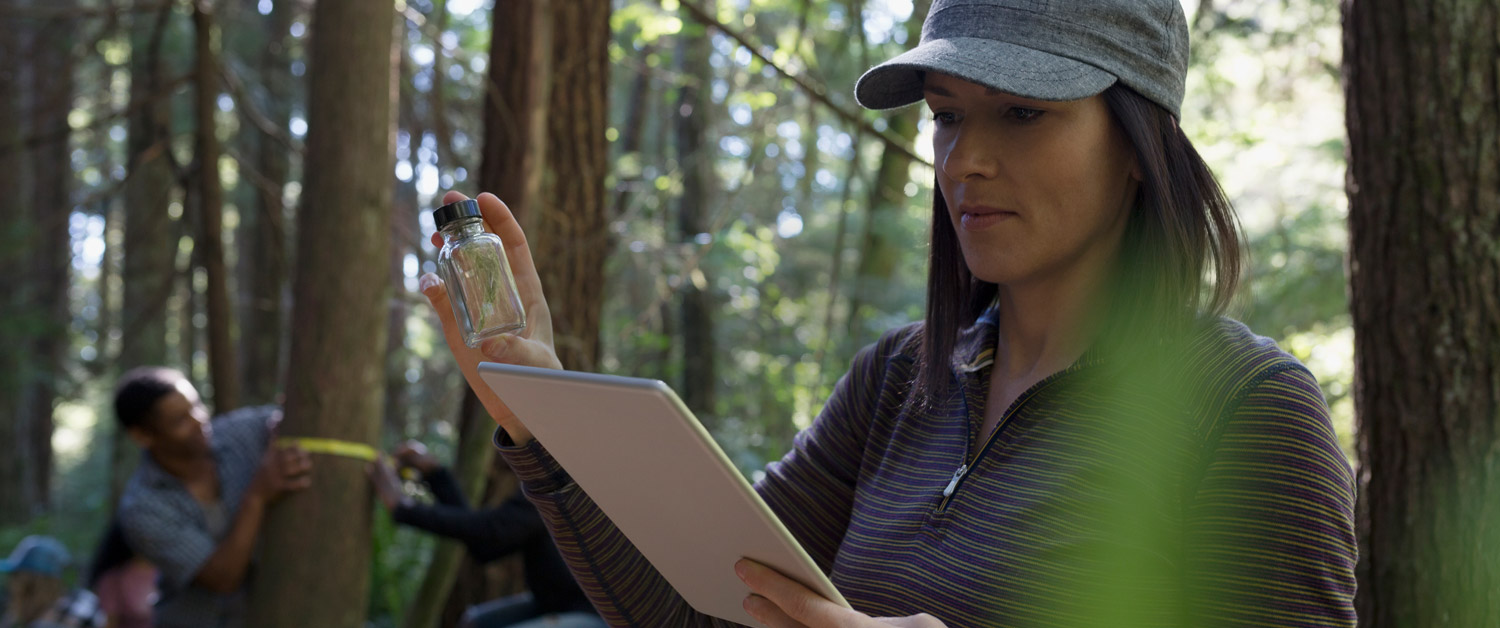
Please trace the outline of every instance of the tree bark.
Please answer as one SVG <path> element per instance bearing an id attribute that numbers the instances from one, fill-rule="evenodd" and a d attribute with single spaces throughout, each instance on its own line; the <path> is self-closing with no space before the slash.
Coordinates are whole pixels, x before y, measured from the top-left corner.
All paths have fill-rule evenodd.
<path id="1" fill-rule="evenodd" d="M 220 415 L 239 406 L 239 374 L 232 338 L 234 313 L 229 304 L 229 291 L 223 240 L 223 190 L 219 170 L 220 145 L 217 136 L 216 110 L 219 92 L 216 55 L 212 43 L 213 22 L 207 0 L 193 0 L 193 21 L 195 29 L 196 91 L 195 109 L 197 126 L 195 148 L 200 233 L 198 245 L 202 247 L 201 261 L 207 277 L 206 306 L 209 368 L 214 412 Z"/>
<path id="2" fill-rule="evenodd" d="M 679 199 L 678 234 L 684 246 L 694 247 L 700 234 L 706 234 L 710 231 L 708 206 L 713 195 L 712 184 L 716 179 L 713 169 L 713 159 L 718 153 L 716 145 L 710 143 L 707 132 L 712 121 L 710 87 L 714 75 L 708 61 L 712 51 L 707 28 L 695 22 L 686 9 L 680 9 L 685 25 L 678 51 L 678 63 L 685 80 L 678 88 L 679 100 L 675 118 L 678 168 L 682 175 L 682 194 Z M 715 415 L 716 361 L 717 357 L 713 316 L 715 308 L 712 279 L 701 262 L 682 279 L 680 307 L 683 363 L 681 392 L 684 403 L 702 416 Z M 716 10 L 711 0 L 704 8 L 711 13 Z"/>
<path id="3" fill-rule="evenodd" d="M 21 143 L 30 130 L 20 114 L 30 109 L 29 84 L 31 24 L 18 20 L 0 22 L 0 57 L 14 61 L 0 64 L 0 189 L 7 190 L 6 201 L 0 204 L 0 306 L 7 314 L 0 318 L 0 342 L 6 347 L 21 347 L 28 335 L 32 306 L 21 298 L 20 289 L 25 279 L 29 256 L 31 192 L 30 161 Z M 23 420 L 22 401 L 27 356 L 25 351 L 0 351 L 0 443 L 28 443 L 29 423 Z M 15 447 L 16 455 L 0 456 L 0 526 L 30 521 L 34 502 L 33 484 L 28 476 L 31 465 L 28 447 Z"/>
<path id="4" fill-rule="evenodd" d="M 299 211 L 292 331 L 282 436 L 311 436 L 376 445 L 383 389 L 388 289 L 386 265 L 390 247 L 391 89 L 392 3 L 361 0 L 320 0 L 313 9 L 309 72 L 309 111 L 306 161 L 318 167 L 308 169 Z M 267 514 L 257 574 L 251 585 L 252 609 L 247 625 L 275 628 L 299 626 L 362 627 L 367 606 L 370 538 L 370 492 L 361 460 L 317 454 L 313 488 L 285 498 Z"/>
<path id="5" fill-rule="evenodd" d="M 493 192 L 505 201 L 530 235 L 531 204 L 540 195 L 542 166 L 545 160 L 546 109 L 552 84 L 552 4 L 540 0 L 519 0 L 495 4 L 492 14 L 492 34 L 483 117 L 484 136 L 478 181 L 480 190 Z"/>
<path id="6" fill-rule="evenodd" d="M 1500 65 L 1500 39 L 1500 0 L 1479 0 L 1464 3 L 1349 0 L 1344 5 L 1344 48 L 1349 146 L 1350 293 L 1356 356 L 1355 398 L 1362 469 L 1359 513 L 1360 555 L 1358 606 L 1362 626 L 1500 626 L 1500 479 L 1500 294 Z"/>
<path id="7" fill-rule="evenodd" d="M 288 213 L 283 205 L 283 190 L 289 177 L 290 155 L 284 144 L 262 133 L 253 133 L 255 168 L 263 182 L 253 187 L 252 200 L 241 213 L 242 246 L 238 247 L 245 304 L 241 320 L 240 351 L 243 367 L 243 399 L 248 404 L 272 403 L 278 396 L 282 371 L 282 349 L 288 260 L 286 238 Z M 289 30 L 294 18 L 294 2 L 275 2 L 264 22 L 265 39 L 258 65 L 265 96 L 258 106 L 269 122 L 279 129 L 287 129 L 294 90 L 290 70 Z"/>
<path id="8" fill-rule="evenodd" d="M 53 138 L 37 147 L 32 161 L 35 165 L 32 209 L 35 231 L 32 272 L 28 275 L 35 289 L 23 291 L 35 297 L 41 314 L 31 351 L 35 364 L 26 397 L 25 420 L 29 421 L 30 474 L 37 506 L 46 509 L 49 503 L 52 456 L 53 412 L 57 400 L 58 382 L 65 378 L 64 360 L 71 317 L 68 294 L 71 253 L 69 224 L 72 208 L 70 193 L 72 178 L 68 117 L 74 94 L 73 58 L 71 52 L 74 23 L 65 17 L 47 21 L 37 32 L 31 48 L 33 57 L 31 127 L 36 133 Z"/>

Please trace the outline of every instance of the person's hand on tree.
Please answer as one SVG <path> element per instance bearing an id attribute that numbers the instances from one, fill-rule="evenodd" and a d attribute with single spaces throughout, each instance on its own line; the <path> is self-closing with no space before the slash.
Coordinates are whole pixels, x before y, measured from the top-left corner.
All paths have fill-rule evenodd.
<path id="1" fill-rule="evenodd" d="M 753 592 L 743 603 L 744 609 L 761 622 L 772 628 L 886 628 L 892 626 L 907 628 L 946 628 L 944 623 L 926 614 L 896 618 L 874 618 L 834 603 L 793 580 L 768 567 L 748 559 L 743 559 L 735 564 L 736 573 Z"/>
<path id="2" fill-rule="evenodd" d="M 545 368 L 562 369 L 554 347 L 552 322 L 539 277 L 524 233 L 508 207 L 494 194 L 482 193 L 476 198 L 487 230 L 494 233 L 502 240 L 526 316 L 527 326 L 521 334 L 505 334 L 487 339 L 476 350 L 465 345 L 451 307 L 445 285 L 437 275 L 428 272 L 419 279 L 420 289 L 439 317 L 445 340 L 471 388 L 494 419 L 518 445 L 531 441 L 531 435 L 504 403 L 478 378 L 478 363 L 486 361 Z M 443 198 L 444 205 L 468 198 L 451 190 Z M 441 234 L 433 234 L 433 245 L 442 247 Z"/>
<path id="3" fill-rule="evenodd" d="M 267 503 L 272 503 L 287 492 L 303 490 L 312 485 L 312 464 L 310 456 L 305 450 L 295 445 L 279 445 L 274 442 L 264 452 L 260 465 L 251 483 L 250 492 L 261 498 Z"/>
<path id="4" fill-rule="evenodd" d="M 399 468 L 412 468 L 425 475 L 435 472 L 442 466 L 438 460 L 428 452 L 424 444 L 414 440 L 408 440 L 403 442 L 391 453 Z"/>
<path id="5" fill-rule="evenodd" d="M 386 458 L 382 457 L 366 466 L 367 475 L 378 498 L 388 511 L 392 511 L 407 499 L 401 480 L 395 469 Z"/>

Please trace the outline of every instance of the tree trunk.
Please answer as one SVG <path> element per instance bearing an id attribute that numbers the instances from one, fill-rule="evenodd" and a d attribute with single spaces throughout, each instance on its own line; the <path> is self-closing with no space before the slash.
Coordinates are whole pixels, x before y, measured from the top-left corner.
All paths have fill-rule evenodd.
<path id="1" fill-rule="evenodd" d="M 0 320 L 0 346 L 20 347 L 28 336 L 32 305 L 21 299 L 20 289 L 25 279 L 30 252 L 31 196 L 30 155 L 24 151 L 20 141 L 31 132 L 20 113 L 30 110 L 29 69 L 30 24 L 20 20 L 0 21 L 0 57 L 13 61 L 0 64 L 0 189 L 7 190 L 6 201 L 0 204 L 0 308 L 6 313 Z M 23 351 L 0 351 L 0 443 L 28 443 L 29 425 L 21 404 L 27 354 Z M 31 467 L 28 447 L 14 447 L 15 455 L 0 456 L 0 526 L 30 521 L 34 498 L 28 473 Z"/>
<path id="2" fill-rule="evenodd" d="M 716 179 L 713 169 L 713 160 L 718 153 L 717 142 L 708 139 L 707 132 L 712 120 L 710 89 L 714 73 L 708 62 L 712 51 L 706 27 L 695 21 L 687 9 L 681 9 L 684 26 L 681 44 L 678 48 L 678 64 L 686 80 L 678 87 L 679 101 L 676 113 L 676 135 L 678 168 L 682 175 L 682 194 L 679 200 L 678 234 L 684 246 L 695 247 L 701 234 L 710 234 L 708 206 L 713 195 L 711 187 Z M 715 415 L 716 359 L 713 314 L 715 309 L 712 280 L 706 270 L 707 264 L 699 262 L 682 280 L 681 296 L 682 398 L 684 403 L 702 416 Z M 714 3 L 709 2 L 705 10 L 715 13 Z"/>
<path id="3" fill-rule="evenodd" d="M 419 202 L 415 174 L 405 181 L 394 178 L 391 227 L 391 246 L 388 268 L 393 293 L 387 327 L 386 386 L 383 410 L 385 432 L 403 438 L 408 436 L 410 385 L 405 376 L 413 354 L 406 345 L 406 325 L 409 314 L 405 270 L 406 255 L 416 255 L 420 250 Z M 414 90 L 408 90 L 408 66 L 404 52 L 407 29 L 406 18 L 398 13 L 393 26 L 393 79 L 398 100 L 393 105 L 392 142 L 396 139 L 401 128 L 412 130 L 415 116 L 411 101 Z M 409 147 L 420 145 L 418 139 L 410 139 Z M 421 136 L 409 135 L 409 139 Z"/>
<path id="4" fill-rule="evenodd" d="M 241 213 L 242 246 L 238 247 L 245 302 L 241 324 L 240 346 L 243 368 L 243 399 L 248 404 L 272 403 L 277 397 L 281 381 L 284 304 L 288 263 L 286 239 L 288 213 L 283 205 L 283 191 L 289 176 L 290 152 L 278 139 L 252 130 L 255 168 L 261 179 Z M 265 41 L 258 62 L 261 81 L 266 96 L 259 104 L 261 112 L 276 129 L 288 128 L 293 88 L 290 72 L 289 30 L 294 18 L 294 2 L 275 2 L 264 22 Z"/>
<path id="5" fill-rule="evenodd" d="M 200 236 L 198 244 L 202 247 L 201 261 L 207 277 L 206 303 L 209 368 L 214 412 L 219 415 L 239 406 L 239 379 L 232 341 L 233 312 L 229 304 L 229 291 L 223 240 L 223 192 L 219 169 L 220 150 L 215 115 L 220 90 L 212 41 L 213 23 L 206 0 L 195 0 L 193 4 L 193 20 L 195 28 L 196 76 L 197 85 L 195 106 L 197 127 L 195 147 Z"/>
<path id="6" fill-rule="evenodd" d="M 492 89 L 486 89 L 483 117 L 484 137 L 478 183 L 481 190 L 493 192 L 506 202 L 520 222 L 528 226 L 532 215 L 531 205 L 540 193 L 545 152 L 547 105 L 552 83 L 552 26 L 551 4 L 542 0 L 517 0 L 495 4 L 492 14 L 492 35 L 487 79 Z"/>
<path id="7" fill-rule="evenodd" d="M 484 137 L 478 180 L 478 189 L 495 193 L 507 203 L 532 238 L 532 247 L 537 246 L 531 219 L 537 214 L 530 208 L 540 196 L 546 152 L 548 101 L 553 82 L 552 3 L 544 0 L 518 0 L 495 4 L 492 13 L 492 33 L 483 116 Z M 513 592 L 522 583 L 514 568 L 515 560 L 499 561 L 513 568 L 484 568 L 465 556 L 458 560 L 434 563 L 427 578 L 437 587 L 444 579 L 451 581 L 439 625 L 452 625 L 468 606 L 494 598 L 498 592 Z M 474 502 L 480 507 L 494 507 L 515 489 L 488 482 L 482 499 Z M 504 461 L 495 457 L 487 467 L 486 479 L 507 477 Z M 475 400 L 467 393 L 458 424 L 470 425 Z M 454 575 L 444 574 L 443 569 L 455 569 Z"/>
<path id="8" fill-rule="evenodd" d="M 1500 57 L 1500 0 L 1440 3 L 1352 0 L 1344 5 L 1349 174 L 1350 290 L 1356 357 L 1355 401 L 1358 416 L 1361 469 L 1359 616 L 1364 627 L 1500 626 L 1500 472 L 1500 256 L 1500 77 L 1495 60 Z"/>
<path id="9" fill-rule="evenodd" d="M 362 0 L 322 0 L 315 5 L 311 28 L 307 154 L 308 169 L 299 214 L 291 345 L 282 436 L 311 436 L 376 445 L 382 397 L 389 285 L 385 263 L 389 257 L 391 145 L 390 139 L 392 4 Z M 252 609 L 247 625 L 274 628 L 299 626 L 362 627 L 367 607 L 371 524 L 370 495 L 362 461 L 318 454 L 313 488 L 290 496 L 268 512 L 257 575 L 251 585 Z"/>
<path id="10" fill-rule="evenodd" d="M 865 305 L 881 301 L 881 296 L 890 294 L 889 285 L 904 254 L 897 242 L 900 215 L 907 202 L 905 187 L 910 180 L 911 159 L 903 152 L 885 144 L 874 184 L 867 202 L 867 216 L 864 224 L 848 313 L 848 340 L 853 349 L 873 341 L 878 330 L 865 330 L 861 311 Z M 910 145 L 916 137 L 920 108 L 911 107 L 887 114 L 889 137 L 902 139 L 903 144 Z M 931 2 L 918 1 L 907 24 L 907 42 L 917 42 L 920 37 L 922 20 Z"/>
<path id="11" fill-rule="evenodd" d="M 35 297 L 42 313 L 31 354 L 35 361 L 26 408 L 33 488 L 37 505 L 45 509 L 49 504 L 52 457 L 53 412 L 60 382 L 66 375 L 63 367 L 71 318 L 68 294 L 71 253 L 69 223 L 72 207 L 70 192 L 72 178 L 68 118 L 74 94 L 73 58 L 71 52 L 74 23 L 61 17 L 47 22 L 37 33 L 32 48 L 33 61 L 31 127 L 35 134 L 51 138 L 37 147 L 34 157 L 33 223 L 36 227 L 31 278 L 36 289 L 27 292 Z M 59 2 L 53 6 L 70 6 L 72 2 Z"/>

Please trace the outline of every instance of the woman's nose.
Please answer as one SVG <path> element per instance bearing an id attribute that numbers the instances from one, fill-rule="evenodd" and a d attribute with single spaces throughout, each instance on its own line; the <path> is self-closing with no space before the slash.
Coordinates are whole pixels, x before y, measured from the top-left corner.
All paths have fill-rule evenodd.
<path id="1" fill-rule="evenodd" d="M 1001 143 L 994 135 L 974 126 L 961 126 L 948 132 L 945 144 L 938 147 L 937 156 L 945 175 L 954 180 L 984 179 L 996 177 L 999 171 L 999 152 L 1002 148 Z"/>

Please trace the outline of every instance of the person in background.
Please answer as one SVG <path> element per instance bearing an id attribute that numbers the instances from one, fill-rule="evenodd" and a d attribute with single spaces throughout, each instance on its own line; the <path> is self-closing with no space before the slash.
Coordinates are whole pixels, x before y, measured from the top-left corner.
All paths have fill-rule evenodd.
<path id="1" fill-rule="evenodd" d="M 130 547 L 126 540 L 118 519 L 112 519 L 96 550 L 89 571 L 88 587 L 99 599 L 100 606 L 106 615 L 108 628 L 150 628 L 153 624 L 152 608 L 158 596 L 156 583 L 159 573 L 155 566 Z"/>
<path id="2" fill-rule="evenodd" d="M 238 409 L 212 420 L 194 388 L 180 372 L 162 367 L 142 367 L 122 375 L 113 403 L 120 426 L 145 453 L 122 494 L 118 517 L 126 542 L 160 570 L 160 597 L 153 610 L 158 628 L 236 628 L 243 626 L 245 613 L 244 586 L 264 513 L 282 494 L 310 487 L 312 466 L 308 453 L 297 447 L 272 446 L 274 428 L 281 415 L 276 405 Z"/>
<path id="3" fill-rule="evenodd" d="M 62 578 L 64 569 L 70 563 L 70 555 L 61 542 L 49 536 L 33 535 L 23 539 L 6 560 L 0 562 L 0 573 L 8 574 L 6 585 L 8 597 L 5 608 L 0 614 L 0 628 L 92 628 L 105 626 L 105 617 L 94 594 L 84 589 L 67 590 Z"/>
<path id="4" fill-rule="evenodd" d="M 397 469 L 384 459 L 371 464 L 368 474 L 380 500 L 395 522 L 462 542 L 476 562 L 487 563 L 520 552 L 528 591 L 468 608 L 460 625 L 466 628 L 601 628 L 605 626 L 565 565 L 535 507 L 519 492 L 495 508 L 472 510 L 452 474 L 417 442 L 408 440 L 397 447 L 392 455 L 399 467 L 416 469 L 437 502 L 432 504 L 419 503 L 403 492 Z"/>

